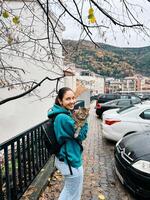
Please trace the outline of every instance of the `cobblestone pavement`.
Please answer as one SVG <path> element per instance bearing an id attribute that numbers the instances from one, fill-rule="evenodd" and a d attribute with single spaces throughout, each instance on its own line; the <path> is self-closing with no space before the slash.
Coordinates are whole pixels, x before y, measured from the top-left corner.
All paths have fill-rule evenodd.
<path id="1" fill-rule="evenodd" d="M 94 108 L 95 102 L 91 106 L 89 121 L 89 131 L 88 136 L 84 144 L 84 156 L 83 154 L 84 162 L 84 182 L 82 198 L 81 200 L 101 200 L 100 195 L 104 196 L 106 200 L 135 200 L 126 188 L 122 186 L 120 182 L 116 176 L 114 172 L 113 163 L 113 152 L 115 144 L 110 142 L 106 140 L 102 137 L 101 128 L 101 121 L 96 116 Z M 39 200 L 47 199 L 52 200 L 57 200 L 61 189 L 63 181 L 60 174 L 57 173 L 53 178 L 49 185 L 44 192 Z"/>

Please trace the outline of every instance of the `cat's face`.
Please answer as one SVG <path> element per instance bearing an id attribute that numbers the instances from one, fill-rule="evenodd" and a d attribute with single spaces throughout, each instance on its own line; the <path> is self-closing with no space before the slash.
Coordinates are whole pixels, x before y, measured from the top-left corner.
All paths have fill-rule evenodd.
<path id="1" fill-rule="evenodd" d="M 75 111 L 75 115 L 77 119 L 82 120 L 84 120 L 88 117 L 89 113 L 89 108 L 81 108 L 83 107 L 79 108 L 79 109 Z"/>

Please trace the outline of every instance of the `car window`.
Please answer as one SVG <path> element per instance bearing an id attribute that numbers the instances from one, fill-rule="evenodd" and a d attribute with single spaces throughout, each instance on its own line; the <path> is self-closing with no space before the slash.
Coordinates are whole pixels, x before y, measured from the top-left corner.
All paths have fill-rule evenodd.
<path id="1" fill-rule="evenodd" d="M 105 95 L 100 95 L 98 98 L 98 103 L 100 103 L 103 102 L 101 103 L 105 102 L 116 99 L 118 97 L 114 94 L 103 94 Z"/>
<path id="2" fill-rule="evenodd" d="M 123 99 L 129 99 L 130 97 L 126 95 L 121 95 L 120 98 Z"/>
<path id="3" fill-rule="evenodd" d="M 136 104 L 137 103 L 141 103 L 141 99 L 136 97 L 133 97 L 131 98 L 133 103 Z"/>
<path id="4" fill-rule="evenodd" d="M 118 104 L 116 105 L 123 106 L 130 106 L 131 104 L 129 100 L 121 100 L 123 101 L 118 101 Z"/>
<path id="5" fill-rule="evenodd" d="M 114 99 L 115 97 L 115 95 L 106 95 L 106 98 L 109 99 Z"/>
<path id="6" fill-rule="evenodd" d="M 140 114 L 140 117 L 144 119 L 150 120 L 150 109 L 149 109 L 147 110 L 146 110 Z"/>
<path id="7" fill-rule="evenodd" d="M 118 101 L 116 100 L 112 101 L 110 101 L 103 104 L 105 105 L 117 105 Z"/>
<path id="8" fill-rule="evenodd" d="M 101 95 L 98 97 L 98 101 L 100 104 L 101 100 L 101 99 L 105 99 L 105 95 Z"/>
<path id="9" fill-rule="evenodd" d="M 98 96 L 98 99 L 103 98 L 105 98 L 105 95 L 102 95 Z"/>
<path id="10" fill-rule="evenodd" d="M 130 111 L 138 109 L 136 108 L 138 107 L 134 107 L 132 104 L 131 106 L 123 108 L 120 108 L 117 112 L 117 113 L 122 114 L 124 114 Z"/>

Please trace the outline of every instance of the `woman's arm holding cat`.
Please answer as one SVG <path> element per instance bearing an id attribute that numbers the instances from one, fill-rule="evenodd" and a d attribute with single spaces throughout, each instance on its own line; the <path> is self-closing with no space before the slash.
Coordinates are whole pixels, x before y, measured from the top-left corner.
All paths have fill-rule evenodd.
<path id="1" fill-rule="evenodd" d="M 81 127 L 78 137 L 76 138 L 77 140 L 82 141 L 86 139 L 88 131 L 88 125 L 87 120 L 84 125 Z"/>

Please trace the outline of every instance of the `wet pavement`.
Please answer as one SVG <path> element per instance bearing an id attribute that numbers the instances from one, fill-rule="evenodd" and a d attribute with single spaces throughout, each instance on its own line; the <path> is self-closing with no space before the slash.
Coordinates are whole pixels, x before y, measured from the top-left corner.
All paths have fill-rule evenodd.
<path id="1" fill-rule="evenodd" d="M 101 120 L 96 117 L 94 106 L 95 106 L 94 101 L 91 106 L 89 120 L 89 130 L 87 139 L 84 142 L 84 152 L 83 156 L 84 162 L 84 183 L 82 196 L 81 200 L 103 200 L 101 199 L 110 200 L 135 200 L 126 188 L 121 184 L 116 175 L 114 171 L 113 160 L 113 155 L 114 147 L 115 143 L 108 141 L 102 137 L 101 124 Z M 57 171 L 52 178 L 47 187 L 39 199 L 40 200 L 57 200 L 63 184 L 63 178 L 59 172 Z"/>

